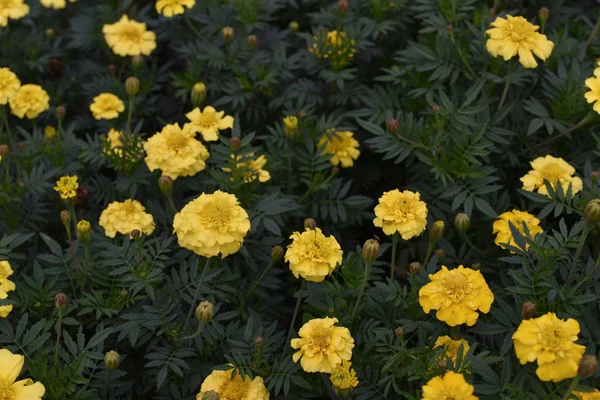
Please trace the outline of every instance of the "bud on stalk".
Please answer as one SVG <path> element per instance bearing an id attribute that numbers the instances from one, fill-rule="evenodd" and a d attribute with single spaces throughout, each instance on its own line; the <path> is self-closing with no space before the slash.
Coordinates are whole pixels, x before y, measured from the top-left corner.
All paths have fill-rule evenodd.
<path id="1" fill-rule="evenodd" d="M 206 87 L 204 83 L 202 82 L 198 82 L 192 87 L 191 94 L 191 100 L 194 106 L 198 107 L 199 106 L 203 103 L 206 97 Z"/>
<path id="2" fill-rule="evenodd" d="M 525 302 L 521 307 L 521 312 L 523 319 L 528 319 L 533 318 L 536 314 L 536 310 L 537 308 L 535 304 L 530 302 Z"/>
<path id="3" fill-rule="evenodd" d="M 60 218 L 63 223 L 67 229 L 68 230 L 70 230 L 71 216 L 70 212 L 68 210 L 64 210 L 60 212 Z"/>
<path id="4" fill-rule="evenodd" d="M 241 141 L 239 137 L 235 136 L 231 138 L 229 142 L 229 149 L 235 152 L 240 150 L 241 146 Z"/>
<path id="5" fill-rule="evenodd" d="M 229 43 L 233 40 L 235 31 L 233 27 L 227 26 L 222 29 L 222 37 L 225 43 Z"/>
<path id="6" fill-rule="evenodd" d="M 130 96 L 134 96 L 139 92 L 140 84 L 138 78 L 134 77 L 129 77 L 126 81 L 125 85 L 126 91 L 126 93 Z"/>
<path id="7" fill-rule="evenodd" d="M 304 225 L 305 229 L 307 228 L 313 230 L 317 227 L 317 224 L 315 220 L 311 218 L 306 218 L 304 221 Z"/>
<path id="8" fill-rule="evenodd" d="M 273 261 L 276 261 L 281 259 L 284 255 L 284 250 L 282 246 L 274 246 L 271 251 L 271 257 Z"/>
<path id="9" fill-rule="evenodd" d="M 258 44 L 258 39 L 256 35 L 252 34 L 247 37 L 248 46 L 254 49 L 257 48 Z"/>
<path id="10" fill-rule="evenodd" d="M 467 231 L 469 229 L 470 225 L 470 220 L 469 216 L 465 213 L 460 213 L 456 215 L 455 220 L 455 224 L 457 231 L 463 233 Z"/>
<path id="11" fill-rule="evenodd" d="M 105 354 L 104 363 L 105 361 L 105 366 L 107 370 L 112 371 L 116 370 L 119 366 L 120 362 L 120 355 L 115 351 L 111 350 Z"/>
<path id="12" fill-rule="evenodd" d="M 443 221 L 435 221 L 432 227 L 429 232 L 429 240 L 434 243 L 438 242 L 441 237 L 442 237 L 444 230 L 445 225 Z"/>
<path id="13" fill-rule="evenodd" d="M 214 307 L 212 303 L 208 301 L 202 301 L 198 306 L 195 312 L 195 315 L 198 320 L 204 324 L 206 324 L 212 321 L 214 314 Z"/>
<path id="14" fill-rule="evenodd" d="M 578 375 L 586 378 L 594 375 L 598 366 L 598 362 L 596 357 L 592 355 L 584 355 L 581 359 L 579 364 L 578 371 Z"/>
<path id="15" fill-rule="evenodd" d="M 418 262 L 413 262 L 409 264 L 409 270 L 411 274 L 418 274 L 421 267 L 421 264 Z"/>
<path id="16" fill-rule="evenodd" d="M 595 199 L 588 202 L 584 211 L 584 218 L 588 224 L 595 224 L 600 222 L 600 199 Z"/>
<path id="17" fill-rule="evenodd" d="M 379 242 L 374 239 L 368 239 L 364 244 L 362 250 L 362 254 L 365 262 L 370 263 L 374 262 L 379 254 L 380 246 Z"/>
<path id="18" fill-rule="evenodd" d="M 391 119 L 386 122 L 386 128 L 389 133 L 395 133 L 399 130 L 400 126 L 399 121 L 396 119 Z"/>
<path id="19" fill-rule="evenodd" d="M 54 301 L 55 307 L 59 309 L 64 309 L 66 308 L 68 303 L 68 299 L 66 295 L 63 293 L 59 293 L 55 295 Z"/>
<path id="20" fill-rule="evenodd" d="M 78 238 L 81 243 L 86 244 L 86 245 L 90 243 L 92 238 L 91 225 L 88 220 L 82 220 L 77 223 L 77 228 Z"/>
<path id="21" fill-rule="evenodd" d="M 173 182 L 171 178 L 167 175 L 162 175 L 158 180 L 158 184 L 159 188 L 164 195 L 171 195 L 173 190 Z"/>

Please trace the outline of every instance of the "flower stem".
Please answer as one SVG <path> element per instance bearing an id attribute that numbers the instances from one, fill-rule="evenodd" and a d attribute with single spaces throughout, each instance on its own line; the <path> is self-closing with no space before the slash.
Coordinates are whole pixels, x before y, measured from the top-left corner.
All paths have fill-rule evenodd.
<path id="1" fill-rule="evenodd" d="M 502 107 L 504 103 L 508 93 L 511 81 L 510 80 L 511 74 L 511 70 L 510 65 L 512 64 L 509 64 L 509 70 L 507 74 L 505 84 L 501 98 L 500 102 L 497 109 L 499 111 Z"/>
<path id="2" fill-rule="evenodd" d="M 574 389 L 575 389 L 581 378 L 578 374 L 573 380 L 565 393 L 562 398 L 562 400 L 568 400 Z"/>
<path id="3" fill-rule="evenodd" d="M 134 95 L 129 95 L 128 114 L 126 129 L 128 133 L 132 133 L 131 128 L 131 123 L 134 105 Z"/>
<path id="4" fill-rule="evenodd" d="M 543 142 L 539 143 L 536 147 L 541 147 L 539 146 L 545 145 L 570 133 L 580 128 L 589 122 L 594 118 L 594 112 L 590 111 L 582 120 L 575 125 L 570 128 L 569 128 L 557 135 L 552 137 L 549 139 Z"/>
<path id="5" fill-rule="evenodd" d="M 396 231 L 393 236 L 392 243 L 391 267 L 390 270 L 391 268 L 390 276 L 391 280 L 394 280 L 395 264 L 396 258 L 396 254 L 398 239 L 398 234 Z"/>
<path id="6" fill-rule="evenodd" d="M 427 252 L 423 263 L 422 265 L 425 267 L 426 267 L 432 253 L 433 249 L 435 245 L 435 242 L 430 240 L 428 246 Z"/>
<path id="7" fill-rule="evenodd" d="M 372 265 L 372 262 L 365 261 L 365 271 L 361 288 L 354 308 L 353 311 L 351 319 L 351 324 L 353 324 L 356 315 L 359 307 L 360 302 L 365 290 L 366 285 L 370 276 L 371 269 Z"/>
<path id="8" fill-rule="evenodd" d="M 296 319 L 302 302 L 302 295 L 306 285 L 306 282 L 303 278 L 301 285 L 298 295 L 296 304 L 292 318 L 289 328 L 286 340 L 283 345 L 286 346 L 286 350 L 288 348 L 292 333 L 294 328 L 295 322 Z"/>
<path id="9" fill-rule="evenodd" d="M 454 326 L 452 327 L 451 328 L 451 335 L 453 339 L 454 340 L 458 340 L 460 339 L 459 328 L 458 326 Z"/>
<path id="10" fill-rule="evenodd" d="M 169 205 L 175 214 L 177 213 L 177 209 L 174 203 L 172 196 L 172 194 L 167 194 L 166 197 Z"/>
<path id="11" fill-rule="evenodd" d="M 200 321 L 197 331 L 193 334 L 185 337 L 181 340 L 187 340 L 192 339 L 200 335 L 202 332 L 205 326 L 205 324 L 201 322 Z"/>
<path id="12" fill-rule="evenodd" d="M 75 248 L 72 237 L 70 228 L 67 230 L 69 245 L 71 252 L 75 269 L 76 270 L 77 280 L 83 290 L 84 284 L 84 283 L 81 279 L 81 275 L 78 264 Z"/>
<path id="13" fill-rule="evenodd" d="M 268 265 L 259 277 L 254 282 L 248 290 L 245 296 L 244 295 L 244 300 L 246 300 L 251 294 L 256 287 L 262 280 L 263 279 L 274 264 L 274 260 L 272 258 Z"/>
<path id="14" fill-rule="evenodd" d="M 57 336 L 55 344 L 54 365 L 56 369 L 56 367 L 58 360 L 59 347 L 60 343 L 61 336 L 62 330 L 63 314 L 63 310 L 62 308 L 58 308 L 58 313 L 57 326 L 56 324 L 57 330 Z"/>
<path id="15" fill-rule="evenodd" d="M 205 273 L 207 272 L 209 264 L 210 264 L 211 258 L 206 258 L 206 262 L 199 280 L 197 284 L 196 290 L 191 304 L 190 309 L 186 318 L 185 324 L 182 332 L 186 333 L 191 318 L 196 306 L 196 302 L 199 295 L 201 286 L 204 279 Z"/>
<path id="16" fill-rule="evenodd" d="M 580 256 L 586 239 L 589 232 L 590 228 L 589 224 L 586 223 L 586 224 L 583 231 L 574 257 L 571 266 L 568 276 L 568 278 L 569 282 L 572 278 L 574 274 L 576 267 L 577 262 Z"/>

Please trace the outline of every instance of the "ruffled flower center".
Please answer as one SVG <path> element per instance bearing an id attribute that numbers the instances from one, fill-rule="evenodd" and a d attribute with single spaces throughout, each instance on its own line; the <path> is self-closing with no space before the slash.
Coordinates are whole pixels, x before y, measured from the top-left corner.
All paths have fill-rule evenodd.
<path id="1" fill-rule="evenodd" d="M 11 400 L 15 399 L 14 391 L 13 390 L 11 386 L 13 385 L 6 385 L 6 383 L 0 382 L 0 400 Z M 0 6 L 1 4 L 1 0 L 0 0 Z"/>
<path id="2" fill-rule="evenodd" d="M 119 34 L 122 40 L 125 40 L 133 43 L 138 44 L 142 41 L 142 35 L 140 31 L 137 27 L 130 25 L 123 25 L 120 30 Z"/>
<path id="3" fill-rule="evenodd" d="M 568 174 L 563 167 L 556 163 L 548 163 L 544 168 L 540 170 L 541 177 L 546 180 L 552 184 L 555 184 L 557 181 L 566 176 L 568 176 Z"/>
<path id="4" fill-rule="evenodd" d="M 217 116 L 215 111 L 205 110 L 199 116 L 194 122 L 196 124 L 206 128 L 212 127 L 218 124 Z"/>
<path id="5" fill-rule="evenodd" d="M 396 221 L 401 222 L 406 222 L 415 218 L 415 214 L 412 211 L 412 202 L 407 199 L 397 199 L 392 205 L 393 214 Z"/>
<path id="6" fill-rule="evenodd" d="M 127 215 L 131 215 L 137 213 L 137 209 L 134 203 L 130 202 L 123 204 L 122 209 L 123 213 Z"/>
<path id="7" fill-rule="evenodd" d="M 453 301 L 459 302 L 472 291 L 472 285 L 468 278 L 464 275 L 460 273 L 454 273 L 446 276 L 442 282 L 442 283 L 446 296 Z"/>
<path id="8" fill-rule="evenodd" d="M 219 202 L 212 202 L 205 205 L 199 213 L 199 217 L 203 224 L 203 225 L 210 229 L 211 228 L 222 228 L 228 226 L 232 218 L 231 217 L 230 208 L 228 203 L 222 204 Z"/>
<path id="9" fill-rule="evenodd" d="M 172 134 L 167 137 L 166 141 L 168 146 L 173 150 L 177 152 L 178 152 L 187 148 L 188 142 L 188 137 L 178 134 Z"/>
<path id="10" fill-rule="evenodd" d="M 535 30 L 534 26 L 525 20 L 517 19 L 512 19 L 514 20 L 509 20 L 503 28 L 512 41 L 516 43 L 522 44 L 527 42 L 531 40 Z"/>
<path id="11" fill-rule="evenodd" d="M 321 351 L 327 351 L 330 345 L 331 341 L 331 329 L 327 327 L 319 326 L 314 328 L 311 334 L 312 346 L 316 348 Z"/>
<path id="12" fill-rule="evenodd" d="M 250 379 L 242 380 L 240 375 L 236 375 L 236 378 L 232 380 L 228 380 L 218 391 L 220 398 L 226 400 L 240 400 L 244 398 L 248 391 L 251 381 Z"/>
<path id="13" fill-rule="evenodd" d="M 541 330 L 540 334 L 541 338 L 541 346 L 544 350 L 555 353 L 559 353 L 563 351 L 563 347 L 566 341 L 570 341 L 570 335 L 562 328 L 557 326 L 557 327 L 546 328 Z"/>

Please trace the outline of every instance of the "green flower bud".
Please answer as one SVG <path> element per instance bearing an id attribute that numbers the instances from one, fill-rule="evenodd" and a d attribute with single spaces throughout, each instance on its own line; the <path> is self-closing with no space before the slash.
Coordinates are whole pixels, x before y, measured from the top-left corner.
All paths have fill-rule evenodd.
<path id="1" fill-rule="evenodd" d="M 111 350 L 105 354 L 105 359 L 104 357 L 105 365 L 106 369 L 110 371 L 116 370 L 119 366 L 120 362 L 120 355 L 115 351 Z"/>
<path id="2" fill-rule="evenodd" d="M 595 224 L 600 222 L 600 199 L 595 199 L 588 202 L 584 211 L 584 217 L 586 221 L 590 224 Z"/>
<path id="3" fill-rule="evenodd" d="M 460 213 L 456 215 L 455 219 L 455 223 L 456 229 L 460 232 L 465 232 L 469 229 L 470 225 L 470 221 L 469 216 L 465 213 Z"/>
<path id="4" fill-rule="evenodd" d="M 126 91 L 126 93 L 130 96 L 134 96 L 139 92 L 140 84 L 138 78 L 134 77 L 129 77 L 126 81 L 125 85 Z"/>
<path id="5" fill-rule="evenodd" d="M 271 251 L 271 257 L 273 261 L 280 260 L 284 255 L 284 250 L 282 246 L 274 246 Z"/>
<path id="6" fill-rule="evenodd" d="M 64 309 L 66 308 L 68 303 L 68 299 L 66 295 L 63 293 L 59 293 L 55 295 L 54 301 L 55 307 L 59 309 Z"/>
<path id="7" fill-rule="evenodd" d="M 364 244 L 362 250 L 362 254 L 364 259 L 367 263 L 371 263 L 375 261 L 379 255 L 380 245 L 378 241 L 374 239 L 368 239 Z"/>
<path id="8" fill-rule="evenodd" d="M 206 324 L 212 321 L 214 314 L 214 307 L 212 303 L 208 301 L 202 301 L 198 306 L 196 310 L 195 315 L 198 320 L 204 324 Z"/>
<path id="9" fill-rule="evenodd" d="M 173 183 L 172 178 L 166 175 L 162 175 L 158 180 L 158 185 L 162 193 L 168 196 L 168 195 L 172 194 L 173 188 Z"/>
<path id="10" fill-rule="evenodd" d="M 206 87 L 204 83 L 202 82 L 198 82 L 192 87 L 191 94 L 191 98 L 193 105 L 197 107 L 201 105 L 204 101 L 206 97 Z"/>
<path id="11" fill-rule="evenodd" d="M 222 37 L 225 43 L 228 43 L 232 41 L 234 37 L 234 34 L 235 32 L 233 27 L 227 26 L 222 29 Z"/>
<path id="12" fill-rule="evenodd" d="M 92 237 L 91 224 L 86 220 L 82 220 L 77 223 L 77 230 L 79 241 L 84 244 L 89 244 L 91 241 Z"/>
<path id="13" fill-rule="evenodd" d="M 432 242 L 438 242 L 441 237 L 442 237 L 445 225 L 443 221 L 435 221 L 432 227 L 429 232 L 429 240 Z"/>

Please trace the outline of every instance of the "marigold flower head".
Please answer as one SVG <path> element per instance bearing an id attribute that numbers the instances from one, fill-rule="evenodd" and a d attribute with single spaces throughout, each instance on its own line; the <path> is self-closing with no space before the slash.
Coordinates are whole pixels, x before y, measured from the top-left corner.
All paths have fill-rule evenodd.
<path id="1" fill-rule="evenodd" d="M 55 127 L 50 125 L 47 125 L 44 129 L 45 140 L 50 140 L 54 138 L 55 137 L 57 132 Z"/>
<path id="2" fill-rule="evenodd" d="M 466 381 L 463 375 L 448 370 L 443 377 L 438 376 L 428 381 L 426 385 L 422 387 L 423 393 L 421 399 L 424 400 L 446 400 L 450 399 L 471 400 L 476 400 L 479 398 L 473 395 L 474 387 Z"/>
<path id="3" fill-rule="evenodd" d="M 10 263 L 7 261 L 0 261 L 0 290 L 6 292 L 15 291 L 16 286 L 13 282 L 8 279 L 14 272 L 11 267 Z"/>
<path id="4" fill-rule="evenodd" d="M 187 204 L 174 218 L 174 231 L 177 235 L 179 245 L 205 257 L 212 257 L 221 253 L 222 258 L 235 253 L 240 249 L 246 235 L 250 229 L 250 223 L 247 212 L 241 207 L 235 195 L 218 190 L 211 194 L 202 193 L 199 197 Z"/>
<path id="5" fill-rule="evenodd" d="M 523 183 L 523 189 L 529 191 L 536 191 L 541 194 L 549 196 L 546 186 L 543 181 L 548 181 L 552 188 L 555 189 L 559 180 L 565 194 L 570 183 L 573 195 L 581 191 L 583 187 L 583 182 L 579 177 L 573 176 L 575 173 L 575 169 L 563 159 L 554 157 L 548 154 L 544 157 L 538 157 L 530 163 L 532 168 L 526 175 L 520 178 Z"/>
<path id="6" fill-rule="evenodd" d="M 40 0 L 40 2 L 43 6 L 47 8 L 60 9 L 64 9 L 66 6 L 66 0 Z M 73 3 L 74 2 L 78 0 L 69 0 L 69 2 Z"/>
<path id="7" fill-rule="evenodd" d="M 0 349 L 0 387 L 2 390 L 0 394 L 4 394 L 3 399 L 10 400 L 41 400 L 45 392 L 45 388 L 43 384 L 39 382 L 34 383 L 31 379 L 16 380 L 22 369 L 24 364 L 24 357 L 13 353 L 6 349 Z"/>
<path id="8" fill-rule="evenodd" d="M 402 192 L 395 188 L 394 190 L 386 192 L 379 199 L 379 203 L 375 208 L 374 212 L 376 217 L 373 222 L 376 227 L 381 227 L 386 235 L 392 235 L 398 232 L 405 241 L 419 235 L 426 229 L 428 212 L 426 203 L 420 200 L 420 194 L 406 190 Z"/>
<path id="9" fill-rule="evenodd" d="M 532 238 L 533 238 L 538 234 L 543 232 L 543 229 L 538 225 L 542 222 L 530 213 L 513 209 L 512 211 L 508 211 L 498 216 L 498 218 L 493 225 L 493 233 L 497 233 L 495 240 L 495 244 L 505 249 L 506 249 L 505 244 L 512 246 L 516 246 L 509 224 L 509 220 L 518 231 L 525 235 L 523 224 L 525 224 Z M 529 246 L 527 243 L 525 251 Z"/>
<path id="10" fill-rule="evenodd" d="M 13 305 L 6 305 L 4 306 L 0 306 L 0 318 L 6 318 L 10 313 L 13 309 Z M 0 300 L 5 300 L 8 296 L 8 294 L 1 287 L 0 289 Z"/>
<path id="11" fill-rule="evenodd" d="M 594 76 L 589 78 L 585 82 L 585 86 L 591 90 L 587 92 L 584 95 L 588 103 L 594 103 L 593 110 L 600 114 L 600 68 L 594 68 Z M 597 66 L 600 66 L 600 62 L 597 62 Z M 1 77 L 0 80 L 1 83 Z M 0 91 L 1 94 L 1 88 Z"/>
<path id="12" fill-rule="evenodd" d="M 4 105 L 8 103 L 9 99 L 13 97 L 17 92 L 20 87 L 20 81 L 17 76 L 8 68 L 0 68 L 0 105 Z M 0 11 L 2 6 L 0 4 Z"/>
<path id="13" fill-rule="evenodd" d="M 54 190 L 59 193 L 61 198 L 66 200 L 75 198 L 77 194 L 76 191 L 79 186 L 77 176 L 62 176 L 56 183 Z"/>
<path id="14" fill-rule="evenodd" d="M 492 28 L 486 31 L 486 34 L 489 38 L 486 43 L 487 50 L 495 57 L 502 56 L 506 62 L 518 54 L 520 63 L 526 68 L 534 68 L 538 66 L 533 54 L 545 61 L 551 55 L 554 45 L 545 35 L 538 32 L 539 26 L 531 24 L 524 18 L 519 16 L 515 17 L 507 15 L 507 18 L 498 17 L 491 24 Z"/>
<path id="15" fill-rule="evenodd" d="M 221 400 L 268 400 L 270 396 L 261 377 L 256 377 L 253 379 L 248 376 L 242 379 L 241 375 L 238 371 L 232 380 L 232 370 L 222 371 L 224 370 L 214 370 L 205 379 L 201 386 L 200 390 L 195 399 L 202 400 L 205 393 L 211 391 L 216 392 Z"/>
<path id="16" fill-rule="evenodd" d="M 322 372 L 331 373 L 334 369 L 342 364 L 343 360 L 350 361 L 352 354 L 352 350 L 354 346 L 354 341 L 348 329 L 344 327 L 333 325 L 338 322 L 337 318 L 331 318 L 327 317 L 321 319 L 317 318 L 310 320 L 302 326 L 299 332 L 300 338 L 291 339 L 291 347 L 298 350 L 293 356 L 293 361 L 296 362 L 300 361 L 302 367 L 305 372 Z"/>
<path id="17" fill-rule="evenodd" d="M 167 175 L 174 180 L 181 176 L 193 176 L 206 168 L 205 161 L 209 158 L 209 153 L 206 148 L 199 140 L 195 139 L 195 134 L 190 128 L 190 124 L 185 124 L 182 129 L 177 123 L 165 126 L 162 131 L 152 136 L 144 145 L 147 155 L 145 161 L 150 171 L 160 169 L 163 175 Z"/>
<path id="18" fill-rule="evenodd" d="M 339 389 L 349 389 L 357 386 L 359 382 L 358 378 L 356 376 L 356 372 L 351 367 L 352 363 L 346 360 L 342 360 L 342 364 L 336 367 L 332 370 L 329 378 L 333 385 L 334 386 Z"/>
<path id="19" fill-rule="evenodd" d="M 468 342 L 464 339 L 454 340 L 447 336 L 440 336 L 436 341 L 433 347 L 434 349 L 437 348 L 442 347 L 446 350 L 442 357 L 452 359 L 453 363 L 456 363 L 458 352 L 461 345 L 463 346 L 463 356 L 467 353 L 470 348 Z"/>
<path id="20" fill-rule="evenodd" d="M 242 171 L 243 175 L 243 179 L 244 183 L 251 183 L 257 179 L 261 182 L 269 181 L 271 177 L 269 172 L 263 169 L 267 162 L 266 156 L 262 155 L 254 159 L 237 163 L 236 167 L 238 171 Z M 231 168 L 223 167 L 222 170 L 226 172 L 231 172 Z M 237 156 L 238 161 L 242 160 L 244 156 Z M 252 152 L 245 157 L 253 157 L 254 155 Z M 229 180 L 234 181 L 233 176 Z M 230 158 L 234 158 L 233 153 Z"/>
<path id="21" fill-rule="evenodd" d="M 512 337 L 516 354 L 521 364 L 537 361 L 538 366 L 536 373 L 540 380 L 558 382 L 562 380 L 575 377 L 577 373 L 580 362 L 586 347 L 575 343 L 581 328 L 575 319 L 561 320 L 553 313 L 548 313 L 540 317 L 522 321 L 517 330 Z"/>
<path id="22" fill-rule="evenodd" d="M 335 166 L 340 165 L 345 168 L 353 166 L 354 162 L 360 155 L 359 146 L 359 142 L 353 138 L 354 133 L 349 131 L 340 131 L 329 135 L 327 134 L 320 139 L 317 145 L 318 148 L 325 146 L 322 154 L 333 154 L 329 161 Z"/>
<path id="23" fill-rule="evenodd" d="M 205 141 L 217 141 L 218 139 L 219 130 L 231 129 L 233 126 L 234 118 L 230 116 L 226 115 L 224 111 L 217 111 L 211 106 L 206 106 L 202 112 L 199 107 L 186 114 L 186 116 L 190 122 L 189 124 L 192 133 L 200 132 Z"/>
<path id="24" fill-rule="evenodd" d="M 93 102 L 90 106 L 90 110 L 93 114 L 94 118 L 98 120 L 102 119 L 106 119 L 108 120 L 118 118 L 120 112 L 122 112 L 125 110 L 125 106 L 123 102 L 115 95 L 110 93 L 103 93 L 93 98 Z"/>
<path id="25" fill-rule="evenodd" d="M 145 208 L 138 200 L 128 199 L 123 202 L 116 201 L 109 204 L 102 212 L 100 216 L 99 223 L 105 230 L 106 237 L 114 238 L 117 233 L 130 235 L 135 228 L 146 235 L 150 235 L 154 231 L 155 227 L 153 216 L 145 212 Z"/>
<path id="26" fill-rule="evenodd" d="M 284 127 L 284 131 L 285 135 L 291 137 L 295 136 L 298 131 L 298 118 L 295 116 L 287 116 L 283 119 Z"/>
<path id="27" fill-rule="evenodd" d="M 32 84 L 27 84 L 20 87 L 15 95 L 9 99 L 9 102 L 12 114 L 20 118 L 26 117 L 29 119 L 33 119 L 39 116 L 44 111 L 50 109 L 49 101 L 50 99 L 48 94 L 41 86 Z"/>
<path id="28" fill-rule="evenodd" d="M 480 271 L 472 270 L 461 265 L 457 268 L 449 271 L 446 266 L 442 266 L 440 271 L 429 275 L 430 282 L 419 290 L 419 302 L 426 314 L 433 310 L 437 310 L 435 317 L 451 326 L 455 326 L 466 323 L 470 327 L 476 323 L 479 315 L 477 311 L 488 313 L 494 300 L 494 296 L 487 284 Z"/>
<path id="29" fill-rule="evenodd" d="M 152 32 L 146 30 L 146 24 L 131 20 L 124 14 L 119 21 L 113 24 L 107 24 L 103 26 L 103 32 L 107 43 L 114 53 L 121 56 L 129 56 L 150 55 L 156 47 L 156 35 Z"/>
<path id="30" fill-rule="evenodd" d="M 319 227 L 313 229 L 306 228 L 303 233 L 294 232 L 290 237 L 293 241 L 287 248 L 284 261 L 289 262 L 290 269 L 296 278 L 302 276 L 305 280 L 315 282 L 320 282 L 333 273 L 338 264 L 342 264 L 342 257 L 343 253 L 339 244 L 334 236 L 325 236 Z"/>
<path id="31" fill-rule="evenodd" d="M 182 14 L 186 11 L 185 8 L 186 7 L 191 9 L 195 4 L 195 0 L 156 0 L 156 9 L 158 13 L 162 13 L 166 17 L 173 17 L 171 16 Z"/>
<path id="32" fill-rule="evenodd" d="M 0 4 L 0 27 L 6 27 L 8 24 L 8 20 L 11 19 L 17 20 L 20 19 L 29 13 L 29 6 L 25 4 L 24 0 L 3 0 Z"/>
<path id="33" fill-rule="evenodd" d="M 311 44 L 307 50 L 318 58 L 328 60 L 332 69 L 338 71 L 351 63 L 356 52 L 356 43 L 354 39 L 349 38 L 345 32 L 334 30 L 332 31 L 322 31 L 313 36 Z"/>
<path id="34" fill-rule="evenodd" d="M 597 389 L 592 392 L 585 392 L 573 391 L 572 393 L 580 400 L 600 400 L 600 391 Z"/>

